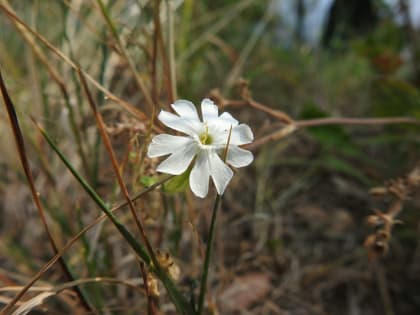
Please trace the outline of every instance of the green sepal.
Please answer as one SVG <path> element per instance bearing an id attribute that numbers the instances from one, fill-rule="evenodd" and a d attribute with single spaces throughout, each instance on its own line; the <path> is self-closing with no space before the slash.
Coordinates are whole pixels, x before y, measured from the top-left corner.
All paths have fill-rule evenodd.
<path id="1" fill-rule="evenodd" d="M 192 168 L 193 167 L 189 167 L 185 172 L 180 175 L 175 176 L 163 185 L 163 188 L 165 192 L 173 193 L 178 192 L 183 192 L 188 188 L 189 184 L 189 176 L 191 172 Z"/>

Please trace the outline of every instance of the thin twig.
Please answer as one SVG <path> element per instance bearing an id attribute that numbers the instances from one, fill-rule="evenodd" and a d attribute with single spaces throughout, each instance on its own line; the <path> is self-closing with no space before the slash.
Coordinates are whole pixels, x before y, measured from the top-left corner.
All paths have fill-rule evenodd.
<path id="1" fill-rule="evenodd" d="M 210 91 L 209 96 L 217 102 L 222 108 L 227 107 L 241 107 L 248 106 L 258 110 L 266 113 L 283 123 L 290 124 L 294 122 L 292 118 L 282 111 L 272 109 L 268 106 L 258 102 L 253 99 L 250 92 L 248 88 L 249 83 L 245 80 L 241 79 L 239 83 L 241 91 L 240 92 L 243 99 L 241 100 L 232 100 L 224 98 L 219 89 L 214 89 Z"/>
<path id="2" fill-rule="evenodd" d="M 405 117 L 393 117 L 389 118 L 323 118 L 307 120 L 296 121 L 293 123 L 279 129 L 267 135 L 255 140 L 253 143 L 243 146 L 250 150 L 254 150 L 267 143 L 273 141 L 279 140 L 284 137 L 300 129 L 311 127 L 329 125 L 363 125 L 370 126 L 377 125 L 400 124 L 411 124 L 420 125 L 420 120 L 415 118 Z"/>
<path id="3" fill-rule="evenodd" d="M 295 125 L 300 128 L 307 127 L 319 126 L 324 125 L 375 125 L 398 124 L 420 124 L 420 120 L 415 118 L 406 117 L 374 118 L 338 118 L 333 117 L 329 118 L 325 118 L 313 119 L 309 120 L 295 121 Z"/>

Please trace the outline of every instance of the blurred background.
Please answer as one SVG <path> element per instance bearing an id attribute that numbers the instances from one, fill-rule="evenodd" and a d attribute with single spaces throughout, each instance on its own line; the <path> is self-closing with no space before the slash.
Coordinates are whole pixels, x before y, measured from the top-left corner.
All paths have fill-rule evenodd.
<path id="1" fill-rule="evenodd" d="M 37 120 L 100 195 L 113 206 L 123 200 L 74 67 L 78 63 L 103 89 L 91 83 L 90 87 L 104 119 L 126 181 L 133 195 L 156 180 L 156 161 L 144 157 L 151 131 L 148 118 L 153 113 L 133 71 L 132 64 L 150 94 L 153 104 L 165 110 L 175 98 L 190 99 L 197 105 L 205 96 L 242 101 L 244 83 L 253 99 L 273 110 L 284 112 L 296 121 L 333 117 L 366 118 L 408 117 L 420 119 L 420 0 L 220 0 L 104 1 L 111 26 L 95 1 L 67 0 L 0 0 L 0 67 L 18 114 L 36 186 L 48 216 L 49 227 L 60 246 L 101 213 L 44 141 L 30 120 L 31 115 Z M 376 209 L 386 212 L 393 198 L 383 195 L 375 198 L 368 191 L 410 174 L 419 162 L 420 129 L 418 124 L 366 125 L 337 125 L 310 126 L 281 139 L 254 148 L 255 162 L 248 168 L 238 170 L 225 195 L 219 219 L 210 282 L 210 304 L 212 314 L 384 314 L 420 314 L 420 191 L 413 188 L 398 216 L 402 223 L 393 228 L 386 253 L 372 260 L 362 243 L 375 229 L 362 223 Z M 53 254 L 33 203 L 19 160 L 4 105 L 0 109 L 0 288 L 25 284 Z M 166 187 L 152 193 L 136 204 L 155 246 L 170 253 L 181 269 L 180 287 L 186 292 L 195 292 L 202 262 L 199 238 L 205 243 L 213 199 L 198 200 L 182 187 Z M 138 286 L 141 282 L 138 264 L 127 246 L 108 221 L 96 226 L 64 255 L 76 279 L 99 277 L 130 280 Z M 137 314 L 145 312 L 146 298 L 130 287 L 99 282 L 82 285 L 91 302 L 101 314 Z M 226 110 L 252 127 L 256 140 L 284 126 L 284 122 L 249 106 L 226 106 Z M 49 299 L 29 314 L 84 314 L 76 298 L 63 293 Z M 45 274 L 37 285 L 58 285 L 66 282 L 58 266 Z M 159 305 L 161 314 L 175 314 L 162 289 Z M 134 227 L 127 210 L 118 214 L 128 227 Z M 1 303 L 6 303 L 14 293 L 1 291 Z M 121 99 L 132 105 L 131 110 L 121 105 Z"/>

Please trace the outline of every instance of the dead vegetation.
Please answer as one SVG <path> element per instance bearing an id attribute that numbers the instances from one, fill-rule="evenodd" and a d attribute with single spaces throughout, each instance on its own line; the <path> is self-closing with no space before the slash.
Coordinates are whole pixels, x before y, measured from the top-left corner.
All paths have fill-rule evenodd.
<path id="1" fill-rule="evenodd" d="M 61 1 L 49 6 L 46 1 L 24 7 L 17 1 L 0 0 L 0 51 L 3 100 L 0 118 L 0 141 L 4 151 L 0 156 L 0 314 L 174 314 L 185 306 L 176 305 L 178 290 L 196 313 L 215 191 L 206 199 L 196 199 L 187 188 L 156 172 L 157 160 L 146 157 L 147 146 L 152 136 L 165 131 L 155 115 L 178 98 L 212 97 L 221 110 L 232 111 L 252 127 L 257 139 L 247 147 L 256 154 L 253 167 L 238 170 L 224 196 L 217 220 L 204 310 L 209 314 L 387 314 L 416 314 L 420 309 L 418 290 L 420 249 L 419 206 L 420 168 L 418 164 L 418 118 L 415 108 L 391 114 L 373 110 L 384 84 L 358 53 L 335 57 L 307 51 L 303 45 L 294 51 L 280 51 L 272 47 L 270 7 L 244 0 L 207 12 L 205 2 L 184 1 L 182 7 L 171 1 Z M 385 91 L 392 91 L 379 101 L 395 100 L 390 109 L 416 101 L 418 88 L 387 72 Z M 342 77 L 363 65 L 363 70 L 347 81 Z M 379 90 L 365 92 L 370 84 Z M 382 187 L 369 189 L 390 178 Z M 408 61 L 400 60 L 394 70 Z"/>

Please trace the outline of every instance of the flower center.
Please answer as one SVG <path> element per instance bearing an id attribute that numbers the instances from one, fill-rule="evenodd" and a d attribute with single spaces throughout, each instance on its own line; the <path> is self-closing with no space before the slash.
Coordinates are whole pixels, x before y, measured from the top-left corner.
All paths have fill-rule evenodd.
<path id="1" fill-rule="evenodd" d="M 208 127 L 206 124 L 205 128 L 205 132 L 202 133 L 199 137 L 199 141 L 204 145 L 208 145 L 212 144 L 213 140 L 211 136 L 208 131 Z"/>

